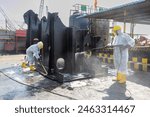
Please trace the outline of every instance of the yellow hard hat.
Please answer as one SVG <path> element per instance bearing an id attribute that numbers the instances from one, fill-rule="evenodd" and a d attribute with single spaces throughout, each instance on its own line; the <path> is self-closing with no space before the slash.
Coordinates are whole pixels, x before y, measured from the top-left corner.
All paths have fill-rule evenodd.
<path id="1" fill-rule="evenodd" d="M 42 49 L 43 47 L 43 42 L 41 41 L 37 43 L 39 49 Z"/>
<path id="2" fill-rule="evenodd" d="M 121 27 L 117 25 L 113 27 L 113 31 L 115 32 L 116 31 L 121 30 Z"/>

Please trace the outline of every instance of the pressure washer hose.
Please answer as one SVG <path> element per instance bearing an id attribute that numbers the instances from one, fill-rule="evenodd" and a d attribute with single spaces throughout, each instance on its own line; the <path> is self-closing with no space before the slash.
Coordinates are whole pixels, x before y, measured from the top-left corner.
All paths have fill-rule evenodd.
<path id="1" fill-rule="evenodd" d="M 24 83 L 20 82 L 14 79 L 6 74 L 2 71 L 0 71 L 0 73 L 1 73 L 8 78 L 13 81 L 25 86 L 30 87 L 36 89 L 43 90 L 52 94 L 57 95 L 63 97 L 65 97 L 71 100 L 78 100 L 75 98 L 71 97 L 60 94 L 49 90 L 39 86 L 35 86 L 37 87 Z"/>
<path id="2" fill-rule="evenodd" d="M 45 91 L 53 94 L 56 95 L 64 97 L 63 95 L 58 93 L 53 92 L 49 90 L 39 86 L 36 87 L 31 85 L 20 82 L 14 79 L 6 74 L 2 71 L 0 71 L 0 73 L 1 73 L 5 76 L 11 80 L 20 84 L 26 86 L 36 89 L 44 90 Z M 123 99 L 125 100 L 127 100 L 131 99 L 132 95 L 130 91 L 130 89 L 129 91 L 126 87 L 127 92 L 128 91 L 130 95 L 127 99 Z M 67 96 L 65 96 L 66 97 L 69 99 L 74 100 L 78 100 L 78 99 Z"/>
<path id="3" fill-rule="evenodd" d="M 38 62 L 42 67 L 44 71 L 45 72 L 37 71 L 40 72 L 42 75 L 47 76 L 48 74 L 48 73 L 45 67 L 44 66 L 41 61 L 38 61 Z"/>
<path id="4" fill-rule="evenodd" d="M 9 76 L 2 71 L 0 71 L 0 73 L 1 73 L 8 78 L 22 85 L 28 86 L 29 87 L 37 89 L 43 89 L 45 91 L 56 95 L 63 96 L 63 95 L 53 92 L 42 87 L 35 87 L 31 85 L 26 84 L 18 81 Z M 38 71 L 39 72 L 43 75 L 45 76 L 49 74 L 48 73 L 46 69 L 42 63 L 43 62 L 38 61 L 38 62 L 42 67 L 45 73 Z M 130 96 L 126 99 L 124 100 L 128 100 L 132 97 L 131 94 L 132 95 L 130 91 L 131 90 L 128 90 L 127 88 L 125 89 L 129 92 Z M 102 48 L 94 48 L 90 50 L 90 51 L 98 49 L 103 49 L 108 47 L 104 47 Z M 76 99 L 71 97 L 65 96 L 66 97 L 73 100 L 78 100 Z"/>

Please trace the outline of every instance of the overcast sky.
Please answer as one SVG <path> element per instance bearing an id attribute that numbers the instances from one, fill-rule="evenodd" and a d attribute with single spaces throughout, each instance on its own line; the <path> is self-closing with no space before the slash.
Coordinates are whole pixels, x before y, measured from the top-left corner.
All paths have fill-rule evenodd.
<path id="1" fill-rule="evenodd" d="M 23 15 L 27 10 L 31 9 L 37 13 L 39 12 L 39 8 L 40 2 L 42 0 L 0 0 L 0 5 L 4 10 L 5 12 L 12 21 L 13 23 L 18 22 L 23 22 Z M 68 25 L 69 20 L 68 22 L 69 17 L 70 9 L 72 9 L 72 6 L 77 3 L 84 4 L 92 6 L 94 0 L 45 0 L 45 6 L 47 5 L 49 9 L 49 12 L 59 12 L 59 16 L 60 16 L 62 20 L 65 25 Z M 120 5 L 131 2 L 135 1 L 137 0 L 97 0 L 98 2 L 98 6 L 100 6 L 104 7 L 109 8 Z M 149 26 L 144 26 L 144 29 L 143 31 L 142 28 L 143 26 L 140 26 L 140 30 L 136 28 L 137 33 L 149 33 L 150 35 L 150 30 Z M 2 23 L 3 21 L 4 23 L 4 19 L 2 15 L 0 13 L 0 27 Z M 46 11 L 44 8 L 44 13 L 46 13 Z"/>

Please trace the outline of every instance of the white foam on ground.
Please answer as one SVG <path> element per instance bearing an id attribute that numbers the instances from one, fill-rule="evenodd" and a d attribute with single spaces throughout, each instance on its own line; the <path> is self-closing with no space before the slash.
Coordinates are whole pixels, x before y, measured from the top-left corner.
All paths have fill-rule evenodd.
<path id="1" fill-rule="evenodd" d="M 27 76 L 32 77 L 35 75 L 32 73 Z"/>
<path id="2" fill-rule="evenodd" d="M 86 82 L 82 81 L 75 81 L 70 83 L 70 87 L 74 88 L 86 86 L 88 84 Z"/>
<path id="3" fill-rule="evenodd" d="M 15 71 L 6 71 L 6 74 L 10 74 L 11 75 L 15 74 Z"/>

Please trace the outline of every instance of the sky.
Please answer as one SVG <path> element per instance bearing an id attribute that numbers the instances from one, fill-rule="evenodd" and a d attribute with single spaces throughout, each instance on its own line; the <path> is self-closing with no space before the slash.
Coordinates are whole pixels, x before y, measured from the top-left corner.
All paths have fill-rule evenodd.
<path id="1" fill-rule="evenodd" d="M 39 12 L 40 1 L 42 0 L 0 0 L 0 8 L 1 6 L 7 15 L 15 25 L 19 24 L 20 26 L 24 20 L 23 19 L 23 14 L 30 9 L 37 13 Z M 49 12 L 58 12 L 61 19 L 63 23 L 67 26 L 68 26 L 69 22 L 70 9 L 74 8 L 72 6 L 77 3 L 82 4 L 84 4 L 92 6 L 94 0 L 45 0 L 45 6 L 48 6 Z M 137 0 L 97 0 L 98 2 L 98 6 L 109 8 L 124 4 L 135 1 Z M 136 32 L 139 33 L 143 33 L 150 34 L 150 27 L 148 26 L 144 26 L 144 29 L 142 25 L 137 25 L 135 29 Z M 0 27 L 2 23 L 3 25 L 4 23 L 4 18 L 0 13 Z M 44 8 L 44 14 L 46 14 L 46 10 Z M 130 27 L 126 28 L 129 29 L 129 28 Z"/>

